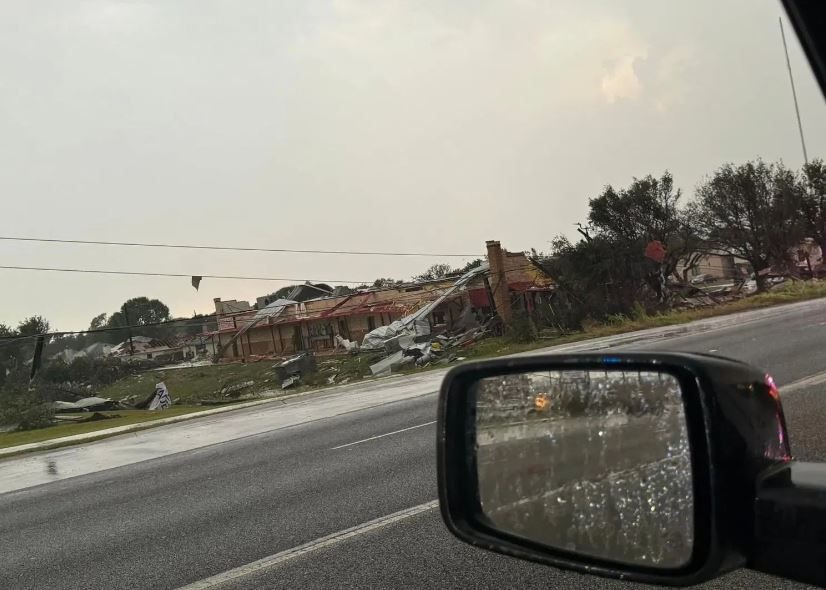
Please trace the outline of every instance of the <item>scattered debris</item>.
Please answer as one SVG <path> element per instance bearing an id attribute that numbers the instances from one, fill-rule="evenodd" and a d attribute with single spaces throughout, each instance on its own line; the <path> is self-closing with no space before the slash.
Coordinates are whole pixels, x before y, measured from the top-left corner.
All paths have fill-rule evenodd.
<path id="1" fill-rule="evenodd" d="M 305 352 L 285 360 L 279 364 L 272 366 L 277 380 L 284 382 L 288 377 L 305 375 L 315 372 L 317 369 L 316 361 L 312 353 Z M 282 382 L 282 389 L 285 388 Z"/>
<path id="2" fill-rule="evenodd" d="M 398 336 L 405 335 L 411 336 L 416 340 L 430 335 L 431 331 L 428 317 L 442 302 L 451 297 L 458 291 L 464 289 L 467 284 L 476 277 L 489 271 L 488 263 L 483 263 L 472 269 L 457 279 L 454 285 L 437 298 L 413 313 L 389 324 L 375 329 L 365 335 L 361 346 L 361 350 L 381 350 L 385 348 L 385 342 Z"/>
<path id="3" fill-rule="evenodd" d="M 335 338 L 336 347 L 341 348 L 348 352 L 352 354 L 358 353 L 359 349 L 359 345 L 357 342 L 349 340 L 344 338 L 340 335 L 336 335 Z"/>
<path id="4" fill-rule="evenodd" d="M 57 415 L 54 418 L 59 422 L 83 423 L 118 418 L 122 417 L 118 414 L 108 415 L 97 412 L 95 412 L 87 416 L 79 416 Z"/>
<path id="5" fill-rule="evenodd" d="M 281 390 L 285 390 L 294 386 L 298 384 L 301 379 L 301 375 L 297 374 L 292 376 L 285 379 L 282 383 Z"/>
<path id="6" fill-rule="evenodd" d="M 230 397 L 235 398 L 239 397 L 244 390 L 254 385 L 256 381 L 250 380 L 240 383 L 227 385 L 222 388 L 220 392 L 224 397 Z"/>
<path id="7" fill-rule="evenodd" d="M 390 374 L 392 371 L 397 370 L 406 365 L 414 362 L 414 358 L 409 356 L 405 357 L 404 351 L 400 350 L 371 365 L 370 366 L 371 373 L 375 376 L 378 376 Z"/>
<path id="8" fill-rule="evenodd" d="M 54 401 L 52 405 L 56 413 L 80 412 L 101 411 L 118 409 L 121 407 L 119 403 L 109 398 L 91 397 L 86 397 L 75 402 L 59 401 Z"/>
<path id="9" fill-rule="evenodd" d="M 153 398 L 149 405 L 148 409 L 151 410 L 166 409 L 172 405 L 172 401 L 170 397 L 169 392 L 164 382 L 156 384 Z"/>

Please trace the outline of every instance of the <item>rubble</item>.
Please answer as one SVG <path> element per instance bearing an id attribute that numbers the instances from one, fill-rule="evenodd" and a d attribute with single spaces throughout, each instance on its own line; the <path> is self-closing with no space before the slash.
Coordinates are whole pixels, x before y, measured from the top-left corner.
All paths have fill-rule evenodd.
<path id="1" fill-rule="evenodd" d="M 112 410 L 121 408 L 119 403 L 109 398 L 91 397 L 86 397 L 75 402 L 61 401 L 55 401 L 52 405 L 56 413 L 100 411 Z"/>
<path id="2" fill-rule="evenodd" d="M 118 414 L 112 415 L 108 415 L 97 412 L 93 412 L 91 415 L 85 416 L 80 416 L 56 415 L 55 420 L 59 422 L 84 423 L 117 418 L 122 417 Z"/>
<path id="3" fill-rule="evenodd" d="M 495 315 L 483 324 L 451 335 L 438 335 L 425 342 L 417 342 L 408 334 L 394 337 L 385 341 L 385 349 L 389 354 L 377 362 L 370 365 L 371 373 L 375 376 L 390 374 L 409 365 L 426 366 L 434 362 L 445 364 L 465 359 L 453 353 L 453 349 L 467 347 L 488 335 L 496 319 Z M 397 345 L 398 349 L 392 350 Z"/>
<path id="4" fill-rule="evenodd" d="M 305 352 L 287 359 L 280 363 L 273 366 L 273 370 L 277 380 L 284 382 L 289 378 L 295 376 L 300 376 L 315 372 L 317 369 L 315 358 L 312 353 Z"/>
<path id="5" fill-rule="evenodd" d="M 296 374 L 292 376 L 285 379 L 282 383 L 281 389 L 284 390 L 288 389 L 300 383 L 301 378 L 301 374 Z"/>
<path id="6" fill-rule="evenodd" d="M 256 381 L 250 380 L 243 382 L 224 386 L 220 391 L 220 394 L 226 397 L 239 397 L 244 390 L 254 385 Z"/>
<path id="7" fill-rule="evenodd" d="M 445 361 L 450 355 L 445 354 L 452 348 L 467 346 L 490 333 L 492 318 L 481 325 L 473 309 L 469 305 L 464 309 L 457 323 L 459 331 L 450 336 L 442 334 L 432 336 L 428 316 L 444 301 L 466 286 L 474 277 L 488 272 L 489 266 L 485 263 L 461 276 L 446 292 L 414 313 L 385 326 L 378 327 L 365 335 L 361 347 L 362 351 L 381 351 L 387 356 L 369 366 L 372 375 L 385 375 L 409 365 L 424 366 L 436 361 Z M 456 355 L 452 355 L 451 360 L 455 360 Z"/>
<path id="8" fill-rule="evenodd" d="M 411 336 L 420 342 L 423 337 L 429 336 L 431 332 L 428 317 L 441 303 L 462 289 L 475 278 L 488 272 L 490 266 L 486 263 L 482 263 L 477 267 L 472 269 L 457 279 L 453 286 L 436 299 L 425 305 L 414 313 L 397 320 L 386 326 L 379 327 L 365 334 L 361 347 L 362 350 L 382 350 L 385 346 L 385 342 L 401 335 Z"/>
<path id="9" fill-rule="evenodd" d="M 335 338 L 336 347 L 339 348 L 339 347 L 352 354 L 358 353 L 360 347 L 358 343 L 344 338 L 340 335 L 336 335 Z"/>
<path id="10" fill-rule="evenodd" d="M 379 376 L 389 374 L 401 368 L 406 365 L 414 362 L 414 358 L 409 356 L 405 357 L 405 351 L 400 350 L 371 365 L 370 366 L 371 373 L 375 376 Z"/>

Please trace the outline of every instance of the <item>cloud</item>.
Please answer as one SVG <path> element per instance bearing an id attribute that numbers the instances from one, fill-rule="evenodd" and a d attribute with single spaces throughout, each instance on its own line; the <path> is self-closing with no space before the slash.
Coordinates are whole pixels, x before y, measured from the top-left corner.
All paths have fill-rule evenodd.
<path id="1" fill-rule="evenodd" d="M 622 100 L 633 100 L 639 98 L 642 93 L 642 85 L 635 69 L 635 64 L 639 58 L 634 56 L 625 56 L 617 61 L 616 64 L 602 79 L 601 84 L 601 90 L 604 98 L 610 104 Z"/>

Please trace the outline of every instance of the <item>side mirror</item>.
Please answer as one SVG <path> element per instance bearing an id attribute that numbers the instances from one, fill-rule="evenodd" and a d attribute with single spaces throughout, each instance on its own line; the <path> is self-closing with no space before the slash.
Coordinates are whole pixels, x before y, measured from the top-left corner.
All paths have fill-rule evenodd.
<path id="1" fill-rule="evenodd" d="M 741 565 L 811 583 L 826 582 L 822 559 L 826 534 L 826 469 L 818 465 L 806 467 L 808 483 L 823 481 L 823 488 L 800 490 L 800 464 L 792 463 L 779 394 L 770 377 L 747 364 L 707 354 L 635 354 L 526 357 L 467 364 L 450 370 L 442 384 L 438 420 L 438 470 L 440 507 L 445 524 L 459 538 L 478 547 L 546 564 L 604 576 L 663 585 L 695 585 Z M 823 516 L 807 552 L 812 561 L 807 568 L 798 543 L 794 568 L 773 557 L 778 536 L 793 536 L 794 517 L 802 515 L 800 505 L 807 505 L 811 528 L 812 510 Z M 813 495 L 822 499 L 822 507 L 811 509 Z"/>

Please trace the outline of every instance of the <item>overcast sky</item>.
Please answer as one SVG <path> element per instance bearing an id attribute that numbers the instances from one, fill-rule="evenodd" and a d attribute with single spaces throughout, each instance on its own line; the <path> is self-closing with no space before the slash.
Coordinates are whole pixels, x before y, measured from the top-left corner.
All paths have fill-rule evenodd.
<path id="1" fill-rule="evenodd" d="M 782 9 L 774 0 L 706 1 L 410 1 L 76 1 L 30 2 L 5 0 L 0 7 L 0 235 L 299 248 L 483 253 L 485 239 L 499 239 L 508 250 L 547 249 L 550 240 L 587 216 L 587 202 L 607 184 L 623 187 L 635 177 L 670 169 L 689 198 L 698 181 L 721 164 L 761 157 L 800 167 L 802 157 L 777 21 Z M 142 271 L 362 280 L 385 276 L 407 278 L 441 259 L 322 256 L 31 244 L 0 241 L 0 264 Z M 284 284 L 205 279 L 197 293 L 186 279 L 79 275 L 0 270 L 0 322 L 14 324 L 27 315 L 42 314 L 58 329 L 83 329 L 97 313 L 115 311 L 125 299 L 141 295 L 162 299 L 178 317 L 213 311 L 212 297 L 252 300 Z M 810 157 L 826 156 L 826 106 L 791 29 L 787 30 Z"/>

